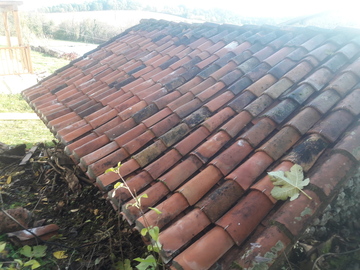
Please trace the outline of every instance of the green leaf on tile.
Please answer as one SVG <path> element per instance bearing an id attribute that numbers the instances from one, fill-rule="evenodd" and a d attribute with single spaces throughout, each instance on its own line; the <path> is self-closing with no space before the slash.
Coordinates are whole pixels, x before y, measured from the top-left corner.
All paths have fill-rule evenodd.
<path id="1" fill-rule="evenodd" d="M 285 200 L 290 197 L 290 201 L 292 201 L 299 197 L 300 192 L 301 192 L 310 199 L 313 199 L 309 195 L 305 193 L 302 189 L 309 184 L 310 181 L 309 178 L 304 179 L 303 170 L 301 166 L 295 163 L 290 169 L 290 171 L 284 172 L 283 171 L 269 172 L 268 174 L 270 178 L 274 185 L 274 187 L 271 192 L 271 194 L 275 199 L 280 200 Z"/>
<path id="2" fill-rule="evenodd" d="M 118 182 L 114 185 L 114 189 L 115 189 L 119 188 L 124 187 L 124 184 L 120 182 Z"/>

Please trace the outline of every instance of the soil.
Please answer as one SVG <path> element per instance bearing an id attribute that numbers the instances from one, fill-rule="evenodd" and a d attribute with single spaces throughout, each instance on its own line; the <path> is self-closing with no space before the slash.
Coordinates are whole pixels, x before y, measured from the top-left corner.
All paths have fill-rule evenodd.
<path id="1" fill-rule="evenodd" d="M 0 163 L 0 188 L 3 201 L 2 209 L 9 209 L 21 206 L 33 213 L 32 220 L 29 224 L 30 229 L 34 221 L 43 225 L 50 224 L 55 224 L 60 227 L 59 234 L 53 239 L 44 243 L 47 247 L 47 254 L 51 254 L 56 251 L 65 251 L 69 258 L 61 260 L 50 259 L 42 269 L 113 269 L 117 262 L 126 259 L 132 260 L 137 257 L 144 257 L 146 248 L 139 234 L 130 227 L 112 207 L 95 186 L 87 182 L 85 177 L 63 153 L 62 146 L 58 145 L 52 149 L 40 145 L 32 158 L 25 166 L 19 166 L 19 160 L 8 164 Z"/>

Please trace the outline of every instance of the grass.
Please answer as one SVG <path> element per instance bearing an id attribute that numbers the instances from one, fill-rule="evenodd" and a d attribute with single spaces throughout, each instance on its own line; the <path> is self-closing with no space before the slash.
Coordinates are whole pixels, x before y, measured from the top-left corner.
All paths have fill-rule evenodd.
<path id="1" fill-rule="evenodd" d="M 52 134 L 44 124 L 41 120 L 0 120 L 0 134 L 1 142 L 9 145 L 26 144 L 28 149 L 34 144 L 38 142 L 43 142 L 47 144 L 50 144 L 54 138 Z"/>
<path id="2" fill-rule="evenodd" d="M 52 57 L 45 54 L 33 51 L 31 51 L 31 56 L 33 68 L 35 73 L 39 73 L 45 71 L 49 73 L 52 73 L 58 69 L 68 64 L 70 60 L 68 60 L 57 58 Z"/>
<path id="3" fill-rule="evenodd" d="M 0 106 L 0 113 L 9 113 L 13 112 L 22 113 L 33 113 L 33 111 L 29 106 L 27 103 L 20 94 L 0 94 L 0 101 L 1 99 Z"/>
<path id="4" fill-rule="evenodd" d="M 47 144 L 51 144 L 54 137 L 53 135 L 41 120 L 0 120 L 0 142 L 10 145 L 15 145 L 25 143 L 29 149 L 34 143 L 43 142 Z M 27 103 L 22 97 L 21 94 L 0 94 L 0 113 L 33 113 L 33 111 Z M 52 73 L 56 70 L 69 63 L 69 61 L 67 60 L 55 58 L 44 54 L 32 51 L 31 55 L 33 63 L 34 72 L 43 72 Z"/>

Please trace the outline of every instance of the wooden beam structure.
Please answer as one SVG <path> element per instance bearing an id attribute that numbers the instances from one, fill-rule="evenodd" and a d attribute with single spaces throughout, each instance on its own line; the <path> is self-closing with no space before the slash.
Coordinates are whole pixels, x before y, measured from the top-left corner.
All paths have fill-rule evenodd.
<path id="1" fill-rule="evenodd" d="M 5 33 L 7 41 L 7 46 L 11 48 L 11 38 L 10 40 L 11 33 L 9 28 L 8 19 L 8 13 L 11 12 L 13 16 L 14 20 L 15 26 L 18 42 L 18 46 L 22 46 L 23 45 L 22 36 L 19 17 L 18 12 L 18 6 L 23 4 L 23 2 L 21 1 L 0 1 L 0 11 L 2 11 L 4 23 Z"/>
<path id="2" fill-rule="evenodd" d="M 6 68 L 0 69 L 0 75 L 10 74 L 33 73 L 31 61 L 30 56 L 30 50 L 29 46 L 25 46 L 22 36 L 19 15 L 18 10 L 18 6 L 24 3 L 21 1 L 4 1 L 0 0 L 0 11 L 3 16 L 3 22 L 6 36 L 7 48 L 1 48 L 3 49 L 0 54 L 1 59 L 8 63 L 4 64 Z M 14 46 L 11 39 L 11 30 L 9 24 L 9 14 L 12 14 L 15 28 L 16 32 L 17 42 L 18 44 Z M 21 66 L 21 68 L 15 68 L 20 65 L 17 64 L 18 62 Z"/>

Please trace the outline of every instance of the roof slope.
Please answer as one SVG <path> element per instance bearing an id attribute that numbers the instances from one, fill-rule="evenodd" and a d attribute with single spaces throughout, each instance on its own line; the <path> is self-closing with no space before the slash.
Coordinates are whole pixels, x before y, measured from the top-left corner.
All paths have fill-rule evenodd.
<path id="1" fill-rule="evenodd" d="M 137 25 L 61 69 L 35 86 L 24 91 L 23 95 L 47 125 L 66 146 L 66 151 L 108 197 L 114 207 L 122 210 L 126 219 L 141 229 L 144 225 L 144 219 L 135 207 L 125 207 L 131 200 L 129 193 L 123 189 L 111 190 L 119 178 L 115 173 L 104 174 L 104 170 L 122 161 L 121 173 L 136 194 L 145 193 L 149 196 L 141 201 L 148 223 L 161 228 L 160 241 L 163 246 L 162 257 L 175 269 L 230 269 L 234 262 L 248 269 L 258 266 L 276 268 L 276 263 L 284 252 L 290 248 L 316 214 L 320 212 L 336 194 L 338 189 L 357 166 L 359 159 L 360 127 L 358 121 L 360 110 L 360 33 L 348 30 L 326 30 L 306 28 L 283 29 L 271 27 L 218 25 L 210 24 L 192 25 L 149 20 Z M 293 201 L 279 202 L 269 194 L 273 186 L 266 171 L 287 171 L 294 163 L 301 164 L 311 184 L 305 188 L 312 200 L 303 195 Z M 163 211 L 160 215 L 148 210 L 149 205 Z"/>

